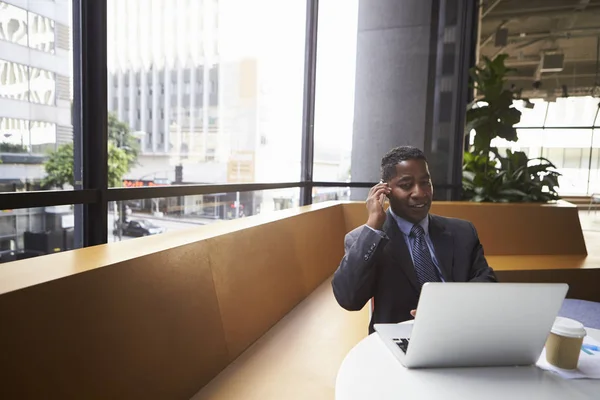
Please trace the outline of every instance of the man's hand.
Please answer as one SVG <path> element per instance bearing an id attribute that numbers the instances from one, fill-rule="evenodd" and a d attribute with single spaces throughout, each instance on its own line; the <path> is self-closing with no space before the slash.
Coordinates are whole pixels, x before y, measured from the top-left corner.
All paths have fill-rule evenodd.
<path id="1" fill-rule="evenodd" d="M 387 183 L 381 182 L 380 183 L 371 188 L 366 202 L 366 206 L 368 211 L 368 218 L 367 225 L 372 228 L 378 230 L 382 230 L 384 224 L 386 219 L 386 214 L 384 209 L 384 205 L 386 197 L 391 191 Z"/>
<path id="2" fill-rule="evenodd" d="M 413 317 L 416 317 L 416 308 L 415 310 L 411 310 L 410 313 Z"/>

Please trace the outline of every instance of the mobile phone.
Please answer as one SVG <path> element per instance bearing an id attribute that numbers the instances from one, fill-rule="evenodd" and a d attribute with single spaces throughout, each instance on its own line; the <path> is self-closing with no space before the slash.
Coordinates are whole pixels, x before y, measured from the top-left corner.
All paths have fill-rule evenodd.
<path id="1" fill-rule="evenodd" d="M 389 200 L 390 196 L 390 195 L 386 193 L 385 195 Z M 380 183 L 386 183 L 382 180 L 380 180 Z"/>

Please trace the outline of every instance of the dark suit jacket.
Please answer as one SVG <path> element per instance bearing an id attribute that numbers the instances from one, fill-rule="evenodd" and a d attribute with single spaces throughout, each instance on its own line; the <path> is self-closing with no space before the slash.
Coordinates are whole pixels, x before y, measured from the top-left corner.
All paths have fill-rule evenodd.
<path id="1" fill-rule="evenodd" d="M 341 306 L 350 311 L 361 310 L 370 299 L 374 297 L 374 309 L 369 326 L 369 332 L 373 333 L 373 323 L 396 323 L 411 319 L 410 310 L 417 308 L 420 290 L 412 259 L 402 233 L 393 217 L 388 211 L 386 221 L 383 228 L 384 236 L 363 225 L 347 234 L 345 238 L 345 254 L 334 276 L 332 283 L 334 295 Z M 476 231 L 472 223 L 464 220 L 430 215 L 429 232 L 439 266 L 445 282 L 495 282 L 496 278 L 492 269 L 488 266 Z"/>

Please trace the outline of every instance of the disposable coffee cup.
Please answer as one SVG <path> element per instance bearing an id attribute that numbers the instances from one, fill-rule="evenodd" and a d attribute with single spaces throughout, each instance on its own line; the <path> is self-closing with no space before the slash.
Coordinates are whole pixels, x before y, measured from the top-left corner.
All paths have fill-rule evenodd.
<path id="1" fill-rule="evenodd" d="M 583 340 L 586 335 L 586 331 L 584 327 L 580 322 L 570 319 L 561 317 L 557 317 L 546 342 L 546 358 L 549 363 L 559 368 L 563 369 L 572 370 L 577 368 L 580 353 Z"/>

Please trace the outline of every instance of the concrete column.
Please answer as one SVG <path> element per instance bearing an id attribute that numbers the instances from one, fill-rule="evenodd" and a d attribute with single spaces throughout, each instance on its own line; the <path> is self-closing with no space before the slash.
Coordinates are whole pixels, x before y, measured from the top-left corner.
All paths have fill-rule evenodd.
<path id="1" fill-rule="evenodd" d="M 360 0 L 359 5 L 358 24 L 354 122 L 351 173 L 352 181 L 375 182 L 380 178 L 380 159 L 390 148 L 401 145 L 411 145 L 424 148 L 424 140 L 425 120 L 428 113 L 427 107 L 429 69 L 431 18 L 432 0 Z M 365 199 L 368 189 L 352 189 L 352 199 L 359 200 Z"/>
<path id="2" fill-rule="evenodd" d="M 464 40 L 465 32 L 472 28 L 472 22 L 460 7 L 468 7 L 469 0 L 359 0 L 353 144 L 352 151 L 351 177 L 354 182 L 379 182 L 381 157 L 391 148 L 402 145 L 411 145 L 423 149 L 429 158 L 434 180 L 440 187 L 460 184 L 460 158 L 460 144 L 462 139 L 466 86 L 467 66 L 463 62 L 465 53 L 470 51 Z M 369 189 L 352 189 L 352 200 L 364 200 Z M 449 199 L 452 193 L 442 190 L 437 197 Z"/>

